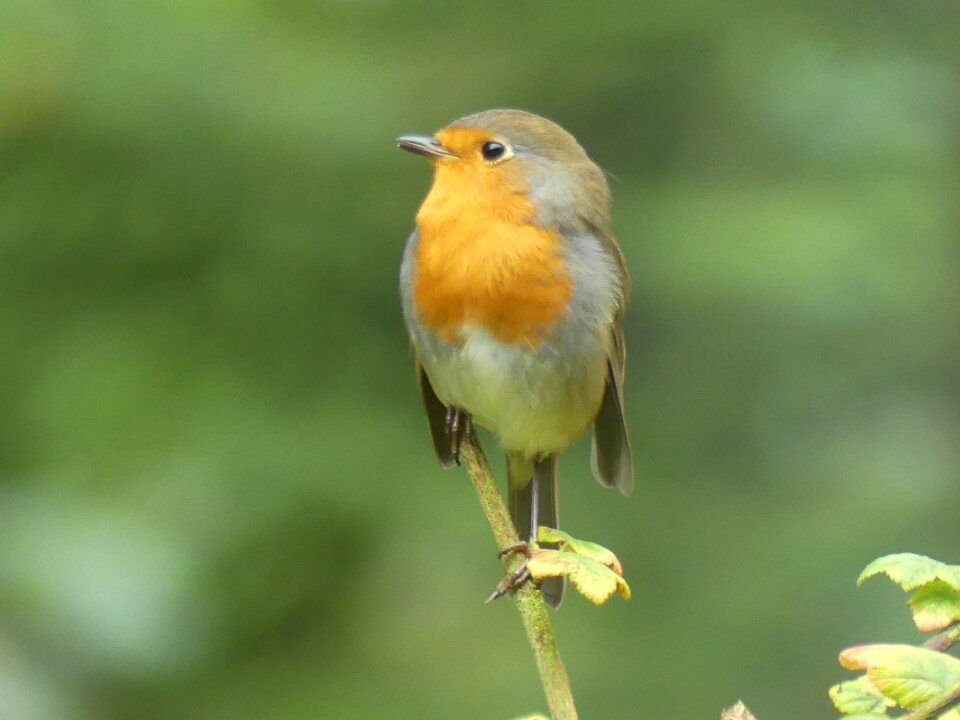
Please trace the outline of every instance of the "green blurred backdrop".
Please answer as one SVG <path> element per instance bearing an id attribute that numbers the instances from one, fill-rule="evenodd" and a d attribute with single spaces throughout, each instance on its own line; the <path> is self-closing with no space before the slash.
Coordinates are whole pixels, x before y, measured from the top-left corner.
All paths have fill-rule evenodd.
<path id="1" fill-rule="evenodd" d="M 615 227 L 635 280 L 627 326 L 629 415 L 638 465 L 638 492 L 627 501 L 590 480 L 583 442 L 561 464 L 564 527 L 618 551 L 636 595 L 599 610 L 571 595 L 555 621 L 584 718 L 707 718 L 741 695 L 761 718 L 832 717 L 825 688 L 844 676 L 835 653 L 858 640 L 916 640 L 899 591 L 880 582 L 855 590 L 856 573 L 878 554 L 910 549 L 960 563 L 960 281 L 960 108 L 958 6 L 947 2 L 800 1 L 777 7 L 761 2 L 489 3 L 287 0 L 0 0 L 0 718 L 15 720 L 105 719 L 509 718 L 545 704 L 511 603 L 481 604 L 500 574 L 491 539 L 465 475 L 435 466 L 416 392 L 395 286 L 400 253 L 430 176 L 427 164 L 393 149 L 396 133 L 434 130 L 459 115 L 501 105 L 548 115 L 572 130 L 613 177 Z"/>

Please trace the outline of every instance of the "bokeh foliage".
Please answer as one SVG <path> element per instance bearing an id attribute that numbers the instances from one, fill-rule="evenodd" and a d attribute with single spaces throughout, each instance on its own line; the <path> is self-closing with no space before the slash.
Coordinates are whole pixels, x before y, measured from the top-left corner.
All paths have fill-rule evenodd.
<path id="1" fill-rule="evenodd" d="M 558 633 L 584 717 L 715 717 L 720 707 L 743 695 L 759 717 L 827 717 L 837 649 L 867 638 L 914 641 L 895 592 L 855 591 L 851 578 L 873 556 L 908 548 L 957 563 L 960 456 L 960 208 L 958 6 L 945 2 L 827 2 L 477 3 L 293 0 L 0 0 L 0 709 L 10 718 L 507 718 L 543 705 L 516 616 L 509 604 L 481 605 L 499 576 L 490 540 L 465 476 L 436 468 L 419 408 L 395 290 L 398 258 L 429 177 L 425 164 L 392 149 L 394 134 L 433 130 L 461 114 L 496 106 L 523 107 L 555 118 L 572 130 L 613 177 L 615 226 L 635 280 L 628 324 L 628 413 L 638 460 L 638 492 L 628 502 L 590 482 L 582 443 L 562 461 L 563 521 L 571 533 L 612 547 L 623 561 L 635 598 L 597 609 L 573 596 L 556 616 Z"/>

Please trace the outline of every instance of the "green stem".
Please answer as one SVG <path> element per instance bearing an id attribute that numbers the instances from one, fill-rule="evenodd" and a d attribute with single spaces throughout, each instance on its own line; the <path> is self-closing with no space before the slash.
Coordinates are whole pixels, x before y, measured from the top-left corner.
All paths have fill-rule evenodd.
<path id="1" fill-rule="evenodd" d="M 520 614 L 535 660 L 553 720 L 577 720 L 577 715 L 568 677 L 557 647 L 547 608 L 539 590 L 528 582 L 514 592 L 514 602 Z M 519 543 L 519 539 L 508 511 L 502 499 L 496 480 L 478 441 L 475 437 L 465 438 L 461 448 L 461 453 L 494 536 L 498 549 Z M 505 558 L 508 573 L 514 571 L 523 560 L 514 553 Z"/>
<path id="2" fill-rule="evenodd" d="M 938 717 L 945 712 L 960 703 L 960 682 L 948 688 L 941 693 L 935 696 L 919 707 L 906 717 L 905 720 L 929 720 L 932 718 Z"/>

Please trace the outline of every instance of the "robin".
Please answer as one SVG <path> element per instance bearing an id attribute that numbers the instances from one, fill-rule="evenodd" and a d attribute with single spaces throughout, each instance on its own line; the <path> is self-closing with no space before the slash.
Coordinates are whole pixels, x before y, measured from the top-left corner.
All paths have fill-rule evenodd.
<path id="1" fill-rule="evenodd" d="M 534 539 L 539 525 L 558 527 L 557 457 L 592 424 L 591 469 L 597 481 L 629 495 L 634 485 L 632 457 L 623 411 L 625 353 L 621 320 L 629 285 L 622 252 L 610 232 L 610 195 L 605 176 L 571 134 L 550 120 L 520 110 L 490 110 L 458 119 L 431 137 L 404 135 L 395 140 L 399 148 L 427 158 L 435 168 L 432 185 L 416 216 L 416 226 L 406 245 L 400 273 L 403 312 L 416 357 L 418 381 L 436 454 L 443 468 L 459 464 L 459 444 L 474 422 L 493 432 L 507 457 L 509 507 L 520 538 Z M 549 578 L 540 586 L 546 600 L 555 607 L 562 597 L 562 578 Z"/>

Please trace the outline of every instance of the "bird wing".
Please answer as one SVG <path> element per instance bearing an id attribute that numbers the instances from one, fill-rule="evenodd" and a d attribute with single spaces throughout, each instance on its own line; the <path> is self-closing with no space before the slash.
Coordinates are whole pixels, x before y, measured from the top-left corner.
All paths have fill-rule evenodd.
<path id="1" fill-rule="evenodd" d="M 447 408 L 437 396 L 421 364 L 416 362 L 417 380 L 437 458 L 442 468 L 451 468 L 457 464 L 449 437 L 447 433 L 446 418 Z"/>
<path id="2" fill-rule="evenodd" d="M 610 351 L 607 361 L 607 379 L 599 411 L 594 423 L 594 429 L 591 447 L 591 469 L 597 481 L 606 486 L 616 486 L 624 496 L 631 494 L 634 488 L 634 474 L 632 453 L 624 415 L 623 385 L 625 376 L 626 353 L 622 325 L 622 314 L 628 289 L 628 278 L 622 253 L 616 242 L 611 236 L 601 233 L 600 238 L 602 246 L 615 258 L 620 273 L 623 298 L 610 329 L 611 336 Z"/>

